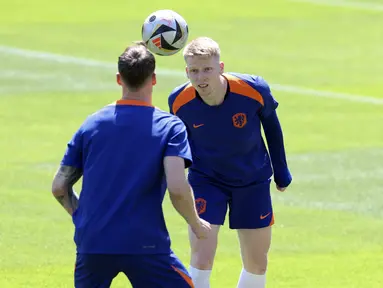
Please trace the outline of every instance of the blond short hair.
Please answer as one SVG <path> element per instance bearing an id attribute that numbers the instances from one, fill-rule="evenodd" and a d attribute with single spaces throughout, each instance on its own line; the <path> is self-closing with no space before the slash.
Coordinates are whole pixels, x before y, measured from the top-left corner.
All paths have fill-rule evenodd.
<path id="1" fill-rule="evenodd" d="M 216 56 L 220 57 L 220 48 L 217 42 L 216 43 L 213 39 L 206 37 L 198 37 L 190 42 L 184 49 L 183 54 L 184 58 L 196 56 L 204 56 L 209 57 Z"/>

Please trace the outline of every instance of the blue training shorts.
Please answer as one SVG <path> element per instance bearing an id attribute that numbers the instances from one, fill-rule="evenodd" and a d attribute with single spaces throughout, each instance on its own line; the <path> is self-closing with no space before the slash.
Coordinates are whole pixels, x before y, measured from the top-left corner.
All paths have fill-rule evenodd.
<path id="1" fill-rule="evenodd" d="M 198 212 L 201 218 L 215 225 L 222 225 L 224 224 L 228 208 L 229 208 L 229 227 L 232 229 L 256 229 L 270 226 L 274 224 L 274 218 L 270 190 L 270 186 L 271 180 L 243 187 L 230 187 L 209 181 L 205 178 L 197 176 L 189 177 L 190 184 L 193 189 Z"/>
<path id="2" fill-rule="evenodd" d="M 74 280 L 76 288 L 105 288 L 110 286 L 114 278 L 121 272 L 127 276 L 133 288 L 167 288 L 172 287 L 187 288 L 194 287 L 190 275 L 184 266 L 177 257 L 173 254 L 141 255 L 123 255 L 119 254 L 115 255 L 105 254 L 83 254 L 77 253 Z"/>

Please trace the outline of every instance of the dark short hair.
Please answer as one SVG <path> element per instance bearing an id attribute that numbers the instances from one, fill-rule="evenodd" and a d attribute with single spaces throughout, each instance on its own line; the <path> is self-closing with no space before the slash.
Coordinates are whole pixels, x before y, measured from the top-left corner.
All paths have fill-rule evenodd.
<path id="1" fill-rule="evenodd" d="M 144 42 L 137 42 L 132 45 L 127 47 L 123 53 L 119 56 L 118 63 L 118 70 L 124 82 L 130 89 L 135 90 L 141 88 L 148 78 L 151 77 L 155 70 L 155 58 L 153 54 L 148 50 Z"/>

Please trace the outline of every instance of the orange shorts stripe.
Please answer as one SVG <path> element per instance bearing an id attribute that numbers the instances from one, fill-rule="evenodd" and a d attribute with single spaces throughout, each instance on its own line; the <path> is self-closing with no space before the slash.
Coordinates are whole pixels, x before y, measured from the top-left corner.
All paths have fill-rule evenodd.
<path id="1" fill-rule="evenodd" d="M 188 283 L 191 288 L 194 288 L 194 285 L 191 278 L 182 271 L 179 269 L 173 266 L 171 266 L 184 280 Z"/>

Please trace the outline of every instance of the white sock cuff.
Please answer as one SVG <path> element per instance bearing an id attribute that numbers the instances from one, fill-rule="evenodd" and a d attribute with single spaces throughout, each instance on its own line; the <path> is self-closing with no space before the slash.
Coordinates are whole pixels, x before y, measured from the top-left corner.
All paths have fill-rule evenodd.
<path id="1" fill-rule="evenodd" d="M 241 272 L 241 273 L 237 288 L 251 288 L 249 287 L 256 288 L 264 288 L 265 286 L 266 279 L 265 274 L 263 275 L 259 275 L 248 272 L 243 268 Z"/>
<path id="2" fill-rule="evenodd" d="M 189 268 L 189 272 L 195 287 L 202 288 L 209 288 L 210 286 L 209 281 L 210 283 L 210 278 L 211 270 L 201 270 L 191 266 Z"/>
<path id="3" fill-rule="evenodd" d="M 197 274 L 205 276 L 209 276 L 211 274 L 212 270 L 204 270 L 198 269 L 192 266 L 189 267 L 189 272 L 192 274 L 196 273 Z"/>

